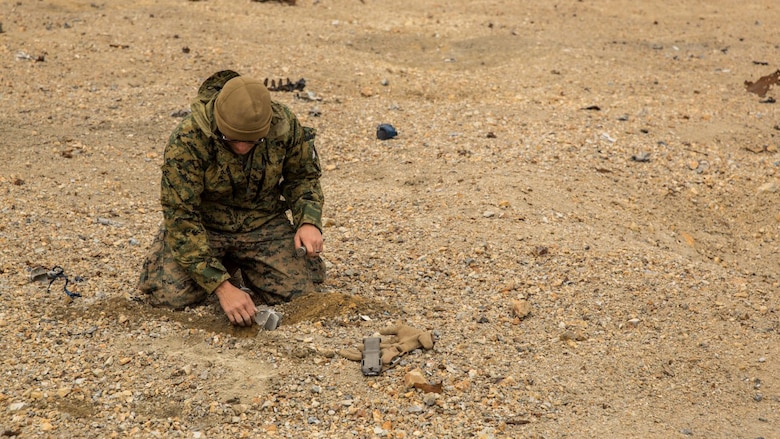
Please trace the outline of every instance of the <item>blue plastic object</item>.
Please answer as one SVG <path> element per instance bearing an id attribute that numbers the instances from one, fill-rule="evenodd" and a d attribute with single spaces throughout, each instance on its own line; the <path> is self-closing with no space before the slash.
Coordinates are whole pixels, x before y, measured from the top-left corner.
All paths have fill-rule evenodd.
<path id="1" fill-rule="evenodd" d="M 377 126 L 377 138 L 381 140 L 385 140 L 394 138 L 398 134 L 396 130 L 392 125 L 388 124 L 381 124 Z"/>

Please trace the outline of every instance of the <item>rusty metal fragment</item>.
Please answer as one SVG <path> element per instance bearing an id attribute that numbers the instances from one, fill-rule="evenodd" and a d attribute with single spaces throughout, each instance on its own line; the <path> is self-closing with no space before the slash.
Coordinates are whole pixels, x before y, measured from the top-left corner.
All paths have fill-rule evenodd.
<path id="1" fill-rule="evenodd" d="M 762 77 L 754 83 L 750 81 L 745 80 L 745 86 L 748 92 L 754 93 L 763 98 L 766 94 L 772 85 L 780 84 L 780 69 L 771 74 Z"/>

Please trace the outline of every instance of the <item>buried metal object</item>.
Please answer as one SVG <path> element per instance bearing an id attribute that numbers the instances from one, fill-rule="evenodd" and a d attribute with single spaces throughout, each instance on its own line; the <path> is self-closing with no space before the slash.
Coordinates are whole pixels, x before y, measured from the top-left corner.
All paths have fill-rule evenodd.
<path id="1" fill-rule="evenodd" d="M 264 330 L 273 330 L 277 329 L 280 323 L 281 319 L 281 315 L 272 309 L 259 309 L 256 314 L 254 318 L 255 322 Z"/>

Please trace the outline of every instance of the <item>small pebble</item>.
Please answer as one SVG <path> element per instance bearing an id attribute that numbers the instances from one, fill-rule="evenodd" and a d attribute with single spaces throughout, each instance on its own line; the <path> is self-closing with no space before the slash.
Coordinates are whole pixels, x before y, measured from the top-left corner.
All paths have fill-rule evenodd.
<path id="1" fill-rule="evenodd" d="M 8 405 L 8 411 L 12 412 L 20 410 L 26 406 L 26 403 L 22 402 L 15 402 L 17 403 L 12 403 Z"/>

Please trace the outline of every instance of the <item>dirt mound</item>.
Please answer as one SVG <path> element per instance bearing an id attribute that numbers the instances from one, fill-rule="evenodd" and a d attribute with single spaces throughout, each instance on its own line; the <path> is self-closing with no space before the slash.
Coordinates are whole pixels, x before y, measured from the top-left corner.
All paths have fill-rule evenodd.
<path id="1" fill-rule="evenodd" d="M 323 293 L 310 293 L 298 297 L 280 307 L 284 315 L 283 324 L 295 324 L 300 322 L 335 321 L 342 324 L 346 324 L 364 319 L 360 316 L 375 315 L 386 312 L 390 312 L 390 306 L 366 298 L 337 292 L 325 292 Z"/>

